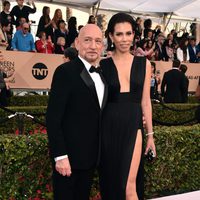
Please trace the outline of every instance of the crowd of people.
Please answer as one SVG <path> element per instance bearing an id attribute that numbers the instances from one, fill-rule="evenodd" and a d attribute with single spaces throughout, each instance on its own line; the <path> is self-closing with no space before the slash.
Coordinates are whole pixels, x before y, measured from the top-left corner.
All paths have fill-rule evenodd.
<path id="1" fill-rule="evenodd" d="M 63 18 L 61 9 L 56 9 L 54 15 L 52 19 L 50 17 L 50 7 L 46 6 L 43 7 L 42 15 L 40 18 L 36 35 L 31 34 L 31 25 L 32 21 L 29 20 L 29 15 L 35 13 L 37 9 L 33 0 L 31 6 L 24 5 L 24 0 L 16 0 L 17 5 L 13 7 L 10 12 L 10 1 L 3 1 L 3 10 L 0 14 L 0 21 L 1 25 L 0 30 L 0 49 L 8 50 L 21 51 L 32 52 L 47 53 L 49 54 L 53 53 L 60 54 L 64 54 L 64 50 L 68 47 L 73 46 L 74 40 L 78 35 L 79 30 L 82 26 L 77 27 L 77 22 L 76 17 L 72 16 L 67 22 L 67 27 L 66 22 Z M 95 23 L 95 19 L 94 16 L 90 16 L 88 22 L 89 23 Z M 35 41 L 35 36 L 40 39 Z M 16 30 L 14 34 L 14 30 Z"/>
<path id="2" fill-rule="evenodd" d="M 42 53 L 50 53 L 63 54 L 66 47 L 74 46 L 74 41 L 83 25 L 77 26 L 77 22 L 76 17 L 72 16 L 68 21 L 63 20 L 63 15 L 61 9 L 56 9 L 52 19 L 50 17 L 50 7 L 46 6 L 43 7 L 42 15 L 40 18 L 36 35 L 38 40 L 34 41 L 35 36 L 32 35 L 31 30 L 29 16 L 37 11 L 34 1 L 32 1 L 32 6 L 24 5 L 24 0 L 17 0 L 17 5 L 10 10 L 10 1 L 3 1 L 3 10 L 0 14 L 0 21 L 1 25 L 0 32 L 0 49 L 37 52 Z M 187 62 L 196 63 L 200 62 L 200 43 L 192 36 L 187 32 L 183 32 L 182 36 L 178 37 L 177 31 L 173 30 L 165 37 L 164 33 L 160 30 L 162 26 L 158 25 L 152 30 L 152 20 L 150 19 L 143 20 L 142 18 L 138 17 L 135 22 L 136 27 L 134 40 L 131 49 L 132 54 L 139 56 L 145 56 L 152 61 L 156 60 L 171 61 L 177 59 L 183 62 Z M 112 49 L 107 48 L 109 45 L 105 41 L 105 55 L 110 55 Z M 95 17 L 91 15 L 88 20 L 87 24 L 96 23 Z M 15 27 L 17 32 L 13 33 L 14 27 Z M 105 39 L 107 35 L 105 32 Z"/>
<path id="3" fill-rule="evenodd" d="M 97 25 L 94 16 L 90 16 L 87 25 L 77 28 L 76 17 L 72 16 L 67 23 L 67 28 L 60 9 L 55 10 L 54 18 L 50 19 L 50 8 L 45 5 L 39 22 L 37 34 L 39 40 L 35 41 L 30 29 L 29 14 L 36 12 L 36 7 L 33 0 L 32 7 L 24 5 L 24 0 L 17 0 L 17 5 L 10 10 L 10 2 L 4 1 L 4 9 L 0 16 L 1 25 L 0 44 L 1 48 L 16 51 L 63 54 L 65 58 L 65 63 L 57 67 L 53 76 L 46 117 L 48 138 L 53 170 L 53 185 L 54 199 L 84 200 L 89 198 L 94 170 L 98 165 L 102 199 L 129 200 L 144 200 L 144 159 L 143 154 L 148 155 L 150 149 L 156 155 L 153 133 L 151 99 L 157 96 L 157 86 L 161 84 L 161 93 L 166 103 L 183 103 L 187 97 L 188 80 L 184 74 L 188 68 L 184 65 L 180 66 L 181 62 L 200 62 L 200 42 L 197 46 L 195 37 L 189 37 L 189 33 L 185 33 L 179 38 L 173 29 L 166 39 L 159 26 L 152 30 L 152 21 L 148 19 L 144 21 L 144 31 L 142 27 L 142 19 L 133 20 L 132 16 L 124 13 L 117 13 L 110 19 L 106 33 L 107 43 L 103 46 L 102 30 Z M 162 82 L 157 74 L 154 60 L 172 61 L 173 69 L 165 73 Z M 143 148 L 144 138 L 143 115 L 146 122 L 146 147 Z M 101 59 L 103 47 L 106 51 L 107 59 Z M 13 35 L 13 25 L 17 29 Z M 4 74 L 0 74 L 2 78 L 6 78 Z M 4 88 L 8 87 L 5 83 Z"/>

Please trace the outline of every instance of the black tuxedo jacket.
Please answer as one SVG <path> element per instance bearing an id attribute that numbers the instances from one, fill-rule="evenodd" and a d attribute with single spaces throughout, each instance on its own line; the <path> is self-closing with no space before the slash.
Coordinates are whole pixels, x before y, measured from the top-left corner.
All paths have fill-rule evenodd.
<path id="1" fill-rule="evenodd" d="M 96 91 L 95 86 L 93 81 L 81 60 L 78 58 L 68 63 L 65 63 L 58 67 L 55 72 L 53 77 L 46 118 L 48 138 L 49 138 L 50 152 L 53 158 L 67 154 L 71 165 L 72 169 L 88 169 L 95 166 L 99 157 L 100 147 L 100 135 L 99 133 L 101 113 L 106 103 L 107 91 L 107 86 L 105 82 L 105 86 L 104 99 L 103 98 L 102 108 L 100 108 Z"/>
<path id="2" fill-rule="evenodd" d="M 164 101 L 167 103 L 183 103 L 184 101 L 185 95 L 187 92 L 188 85 L 187 84 L 184 73 L 176 69 L 172 69 L 168 71 L 164 73 L 164 74 L 161 86 L 161 94 L 164 98 Z M 166 90 L 165 88 L 166 86 Z"/>

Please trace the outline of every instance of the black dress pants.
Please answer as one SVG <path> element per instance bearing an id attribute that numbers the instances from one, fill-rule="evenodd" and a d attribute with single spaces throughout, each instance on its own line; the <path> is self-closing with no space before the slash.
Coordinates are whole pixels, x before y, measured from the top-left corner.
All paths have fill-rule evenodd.
<path id="1" fill-rule="evenodd" d="M 94 171 L 94 169 L 90 169 L 88 170 L 72 170 L 72 173 L 70 177 L 60 175 L 56 170 L 54 170 L 53 175 L 53 184 L 54 200 L 89 200 L 90 192 L 93 179 Z"/>

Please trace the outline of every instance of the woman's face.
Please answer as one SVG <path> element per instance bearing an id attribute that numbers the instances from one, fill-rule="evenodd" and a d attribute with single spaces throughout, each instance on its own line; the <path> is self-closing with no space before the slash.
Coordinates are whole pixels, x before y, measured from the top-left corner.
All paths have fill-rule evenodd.
<path id="1" fill-rule="evenodd" d="M 47 34 L 43 33 L 41 38 L 42 40 L 46 40 L 46 35 Z"/>
<path id="2" fill-rule="evenodd" d="M 147 42 L 146 41 L 143 45 L 144 50 L 147 46 Z"/>
<path id="3" fill-rule="evenodd" d="M 187 46 L 189 42 L 188 41 L 187 39 L 184 44 L 186 45 L 184 46 Z"/>
<path id="4" fill-rule="evenodd" d="M 154 74 L 155 68 L 152 64 L 151 67 L 151 73 Z"/>
<path id="5" fill-rule="evenodd" d="M 57 13 L 57 17 L 60 18 L 62 17 L 62 13 L 61 10 L 58 10 Z"/>
<path id="6" fill-rule="evenodd" d="M 48 15 L 50 15 L 50 8 L 47 8 L 46 13 Z"/>
<path id="7" fill-rule="evenodd" d="M 172 44 L 172 40 L 170 38 L 169 40 L 169 46 L 173 45 Z"/>
<path id="8" fill-rule="evenodd" d="M 116 50 L 124 53 L 125 52 L 129 52 L 133 41 L 134 36 L 134 32 L 133 32 L 131 24 L 127 22 L 123 22 L 125 23 L 117 23 L 114 28 L 114 32 L 112 36 L 112 34 L 109 34 L 110 37 L 113 43 L 115 44 Z"/>
<path id="9" fill-rule="evenodd" d="M 148 43 L 148 47 L 151 48 L 153 44 L 152 41 L 149 41 Z"/>

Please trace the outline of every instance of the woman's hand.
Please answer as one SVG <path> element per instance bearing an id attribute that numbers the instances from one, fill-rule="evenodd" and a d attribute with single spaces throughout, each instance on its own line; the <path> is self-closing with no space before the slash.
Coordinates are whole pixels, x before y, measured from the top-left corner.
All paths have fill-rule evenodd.
<path id="1" fill-rule="evenodd" d="M 145 151 L 145 154 L 146 156 L 150 148 L 154 153 L 156 157 L 156 149 L 153 136 L 151 135 L 149 135 L 147 139 L 147 143 Z"/>

